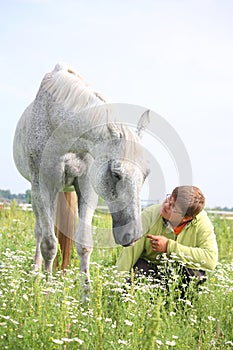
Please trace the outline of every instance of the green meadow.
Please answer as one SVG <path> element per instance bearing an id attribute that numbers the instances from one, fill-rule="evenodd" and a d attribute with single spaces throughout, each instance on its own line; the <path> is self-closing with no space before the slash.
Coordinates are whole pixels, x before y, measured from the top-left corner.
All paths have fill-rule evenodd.
<path id="1" fill-rule="evenodd" d="M 219 248 L 219 262 L 215 271 L 209 273 L 208 281 L 195 291 L 191 287 L 185 299 L 180 298 L 177 288 L 177 276 L 174 272 L 170 277 L 168 289 L 145 280 L 132 280 L 131 284 L 126 283 L 124 277 L 116 272 L 115 263 L 122 247 L 115 247 L 106 249 L 94 248 L 91 258 L 91 294 L 89 303 L 81 303 L 81 278 L 79 270 L 79 259 L 73 247 L 70 268 L 64 273 L 59 270 L 55 270 L 51 279 L 47 280 L 43 273 L 34 273 L 32 268 L 35 245 L 33 228 L 34 216 L 32 212 L 18 210 L 13 201 L 10 209 L 0 208 L 0 274 L 0 348 L 13 350 L 60 349 L 67 350 L 74 349 L 93 350 L 97 349 L 112 350 L 128 349 L 135 350 L 174 349 L 182 350 L 233 349 L 233 220 L 223 220 L 216 216 L 211 217 L 214 226 Z M 111 221 L 108 215 L 98 213 L 93 220 L 93 224 L 96 228 L 109 227 Z M 164 261 L 172 265 L 172 261 Z"/>

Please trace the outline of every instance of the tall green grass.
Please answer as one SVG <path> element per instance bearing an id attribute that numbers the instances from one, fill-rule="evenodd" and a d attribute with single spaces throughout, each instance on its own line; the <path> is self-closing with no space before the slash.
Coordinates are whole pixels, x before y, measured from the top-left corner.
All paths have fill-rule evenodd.
<path id="1" fill-rule="evenodd" d="M 233 254 L 232 250 L 233 240 L 233 222 L 214 217 L 213 222 L 218 240 L 220 260 L 216 270 L 210 274 L 208 281 L 197 291 L 191 290 L 185 300 L 178 297 L 176 279 L 171 276 L 168 290 L 142 279 L 126 284 L 125 279 L 116 272 L 115 264 L 121 248 L 115 247 L 108 249 L 95 248 L 92 255 L 91 272 L 92 284 L 90 302 L 86 304 L 81 303 L 81 278 L 79 270 L 79 260 L 77 254 L 73 253 L 70 269 L 65 274 L 60 271 L 55 271 L 52 279 L 47 281 L 44 275 L 31 271 L 35 246 L 33 229 L 34 221 L 33 213 L 19 211 L 13 204 L 11 210 L 0 210 L 0 251 L 1 257 L 0 270 L 1 274 L 0 287 L 0 349 L 24 349 L 66 349 L 103 349 L 107 350 L 116 349 L 148 350 L 159 349 L 197 350 L 216 349 L 228 350 L 233 348 Z M 105 214 L 98 213 L 93 221 L 93 226 L 109 228 L 112 220 Z"/>

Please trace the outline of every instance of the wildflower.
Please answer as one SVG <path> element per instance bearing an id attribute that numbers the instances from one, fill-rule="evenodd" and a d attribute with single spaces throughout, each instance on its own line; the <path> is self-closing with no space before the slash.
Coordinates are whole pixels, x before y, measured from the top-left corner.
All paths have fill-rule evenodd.
<path id="1" fill-rule="evenodd" d="M 81 345 L 85 342 L 84 341 L 76 337 L 72 339 L 77 342 Z"/>
<path id="2" fill-rule="evenodd" d="M 8 316 L 0 315 L 0 317 L 1 317 L 7 320 L 8 319 L 10 319 L 10 316 Z"/>
<path id="3" fill-rule="evenodd" d="M 133 324 L 134 323 L 128 320 L 124 320 L 124 323 L 128 326 L 132 326 Z"/>
<path id="4" fill-rule="evenodd" d="M 216 319 L 214 317 L 210 316 L 206 317 L 211 321 L 215 321 Z"/>
<path id="5" fill-rule="evenodd" d="M 156 338 L 156 342 L 159 346 L 163 344 L 161 340 L 157 339 Z"/>
<path id="6" fill-rule="evenodd" d="M 84 328 L 82 328 L 81 331 L 83 332 L 87 332 L 88 333 L 89 332 L 88 329 Z"/>
<path id="7" fill-rule="evenodd" d="M 118 345 L 119 344 L 127 345 L 127 341 L 126 341 L 119 339 L 118 341 Z"/>
<path id="8" fill-rule="evenodd" d="M 191 301 L 179 298 L 179 301 L 185 302 L 183 303 L 191 307 L 192 309 L 193 306 L 191 302 Z"/>
<path id="9" fill-rule="evenodd" d="M 72 323 L 75 323 L 73 324 L 80 322 L 76 319 L 74 319 L 73 318 Z"/>
<path id="10" fill-rule="evenodd" d="M 191 317 L 190 316 L 190 320 L 192 324 L 196 323 L 197 321 L 195 318 Z"/>
<path id="11" fill-rule="evenodd" d="M 134 304 L 136 304 L 136 301 L 132 299 L 128 296 L 127 296 L 121 301 L 126 302 L 130 302 Z"/>
<path id="12" fill-rule="evenodd" d="M 165 343 L 166 345 L 171 346 L 176 346 L 176 342 L 174 340 L 170 341 L 167 340 Z"/>
<path id="13" fill-rule="evenodd" d="M 229 341 L 225 342 L 226 345 L 230 345 L 233 346 L 233 341 Z"/>
<path id="14" fill-rule="evenodd" d="M 52 340 L 55 344 L 62 345 L 64 342 L 62 340 L 56 339 L 52 339 Z"/>
<path id="15" fill-rule="evenodd" d="M 122 288 L 115 288 L 114 291 L 116 292 L 123 293 L 124 291 L 124 289 Z"/>
<path id="16" fill-rule="evenodd" d="M 62 338 L 61 340 L 65 342 L 72 342 L 74 340 L 70 338 Z"/>

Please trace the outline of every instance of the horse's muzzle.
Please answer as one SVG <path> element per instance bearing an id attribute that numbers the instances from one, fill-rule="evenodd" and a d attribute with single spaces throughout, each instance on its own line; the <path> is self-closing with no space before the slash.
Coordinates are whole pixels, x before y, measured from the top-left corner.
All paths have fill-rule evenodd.
<path id="1" fill-rule="evenodd" d="M 142 237 L 140 237 L 138 238 L 131 243 L 124 245 L 121 246 L 125 247 L 134 246 L 134 244 Z"/>
<path id="2" fill-rule="evenodd" d="M 142 230 L 135 231 L 129 234 L 130 230 L 126 230 L 126 226 L 129 226 L 127 225 L 124 226 L 120 227 L 114 227 L 113 229 L 113 233 L 116 244 L 119 244 L 123 246 L 124 247 L 126 247 L 134 245 L 137 240 L 141 238 L 142 234 Z"/>

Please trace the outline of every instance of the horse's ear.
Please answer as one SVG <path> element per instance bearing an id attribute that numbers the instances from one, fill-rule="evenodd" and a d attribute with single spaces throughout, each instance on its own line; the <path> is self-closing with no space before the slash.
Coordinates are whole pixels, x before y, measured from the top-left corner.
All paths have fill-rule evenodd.
<path id="1" fill-rule="evenodd" d="M 120 128 L 118 128 L 117 124 L 113 123 L 114 122 L 109 122 L 108 125 L 108 129 L 110 133 L 112 138 L 114 139 L 118 139 L 122 138 L 122 134 L 121 133 Z"/>
<path id="2" fill-rule="evenodd" d="M 144 112 L 140 118 L 140 119 L 137 126 L 137 131 L 136 131 L 139 137 L 142 137 L 142 134 L 143 132 L 146 128 L 150 122 L 149 114 L 150 110 L 148 110 Z"/>

